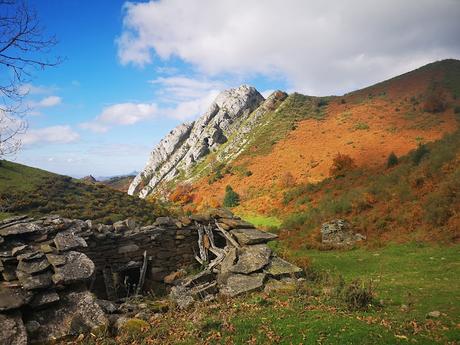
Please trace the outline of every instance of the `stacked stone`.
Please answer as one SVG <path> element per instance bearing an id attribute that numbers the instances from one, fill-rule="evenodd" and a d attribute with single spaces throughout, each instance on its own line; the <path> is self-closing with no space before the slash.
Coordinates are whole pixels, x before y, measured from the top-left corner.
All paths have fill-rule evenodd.
<path id="1" fill-rule="evenodd" d="M 82 284 L 93 275 L 95 268 L 94 263 L 83 253 L 75 251 L 87 245 L 84 239 L 76 234 L 89 228 L 84 221 L 64 219 L 56 216 L 47 217 L 36 220 L 23 216 L 8 219 L 0 222 L 0 325 L 0 342 L 7 344 L 26 344 L 28 339 L 43 341 L 68 334 L 72 322 L 77 315 L 81 320 L 81 324 L 90 329 L 104 323 L 106 319 L 101 309 L 96 305 L 93 297 Z M 84 302 L 85 308 L 78 308 Z"/>
<path id="2" fill-rule="evenodd" d="M 150 279 L 157 281 L 162 281 L 164 277 L 173 271 L 191 264 L 194 260 L 194 249 L 196 245 L 196 233 L 194 225 L 189 218 L 174 219 L 169 217 L 158 217 L 153 225 L 141 227 L 136 226 L 135 222 L 129 219 L 112 224 L 114 225 L 90 224 L 92 231 L 81 235 L 89 245 L 81 250 L 92 259 L 98 271 L 109 266 L 113 272 L 118 272 L 141 265 L 145 251 L 149 261 Z"/>

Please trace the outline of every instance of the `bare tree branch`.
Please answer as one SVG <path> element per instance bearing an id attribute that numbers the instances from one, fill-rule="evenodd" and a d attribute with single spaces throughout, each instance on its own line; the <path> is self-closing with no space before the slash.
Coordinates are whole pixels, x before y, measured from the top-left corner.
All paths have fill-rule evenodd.
<path id="1" fill-rule="evenodd" d="M 50 50 L 57 42 L 54 36 L 47 37 L 34 10 L 28 6 L 26 0 L 0 0 L 0 157 L 15 153 L 21 148 L 21 134 L 24 134 L 27 128 L 27 123 L 24 117 L 28 110 L 23 101 L 27 94 L 22 86 L 29 81 L 35 70 L 56 66 L 63 61 L 58 57 L 46 58 Z"/>

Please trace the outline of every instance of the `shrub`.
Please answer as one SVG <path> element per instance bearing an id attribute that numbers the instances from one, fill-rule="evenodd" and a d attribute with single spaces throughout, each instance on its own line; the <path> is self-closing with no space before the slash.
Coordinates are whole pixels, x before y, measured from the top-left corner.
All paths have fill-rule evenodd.
<path id="1" fill-rule="evenodd" d="M 415 165 L 418 165 L 421 161 L 429 152 L 429 150 L 425 144 L 419 144 L 417 149 L 414 152 L 412 156 L 412 160 Z"/>
<path id="2" fill-rule="evenodd" d="M 430 113 L 435 113 L 442 112 L 446 109 L 447 105 L 444 94 L 439 90 L 431 90 L 427 96 L 423 106 L 423 110 Z"/>
<path id="3" fill-rule="evenodd" d="M 369 125 L 368 124 L 363 122 L 360 122 L 358 123 L 354 126 L 355 131 L 356 130 L 365 130 L 369 129 Z"/>
<path id="4" fill-rule="evenodd" d="M 280 182 L 280 187 L 283 188 L 287 188 L 295 186 L 295 179 L 293 175 L 289 172 L 285 172 L 281 177 Z"/>
<path id="5" fill-rule="evenodd" d="M 460 106 L 455 106 L 454 111 L 455 114 L 460 114 Z"/>
<path id="6" fill-rule="evenodd" d="M 387 159 L 387 168 L 390 168 L 396 166 L 399 162 L 398 158 L 394 152 L 391 152 Z"/>
<path id="7" fill-rule="evenodd" d="M 226 207 L 234 207 L 239 205 L 240 198 L 238 194 L 234 191 L 230 185 L 228 185 L 225 190 L 225 194 L 223 202 L 223 206 Z"/>
<path id="8" fill-rule="evenodd" d="M 375 294 L 371 283 L 366 284 L 360 280 L 356 280 L 347 285 L 343 283 L 338 286 L 337 292 L 339 296 L 345 303 L 349 310 L 366 310 L 376 302 L 374 298 Z"/>
<path id="9" fill-rule="evenodd" d="M 345 175 L 356 167 L 354 160 L 349 156 L 345 154 L 338 153 L 333 159 L 333 163 L 329 171 L 330 175 L 336 178 L 345 176 Z"/>
<path id="10" fill-rule="evenodd" d="M 176 189 L 171 193 L 169 197 L 170 201 L 175 202 L 182 204 L 186 204 L 191 202 L 193 199 L 193 194 L 191 193 L 193 189 L 192 185 L 188 183 L 183 183 L 185 184 L 181 184 L 177 185 Z"/>

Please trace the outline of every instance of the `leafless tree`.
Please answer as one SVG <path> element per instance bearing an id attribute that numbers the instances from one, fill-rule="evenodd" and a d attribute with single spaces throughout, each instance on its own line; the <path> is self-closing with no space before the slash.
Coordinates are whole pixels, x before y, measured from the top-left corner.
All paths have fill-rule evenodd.
<path id="1" fill-rule="evenodd" d="M 55 66 L 62 61 L 59 57 L 48 58 L 51 48 L 57 43 L 54 36 L 47 37 L 34 10 L 29 7 L 25 0 L 0 0 L 0 157 L 17 152 L 21 145 L 21 135 L 27 130 L 27 123 L 24 117 L 28 110 L 24 100 L 28 92 L 26 85 L 30 81 L 34 71 L 48 67 Z"/>

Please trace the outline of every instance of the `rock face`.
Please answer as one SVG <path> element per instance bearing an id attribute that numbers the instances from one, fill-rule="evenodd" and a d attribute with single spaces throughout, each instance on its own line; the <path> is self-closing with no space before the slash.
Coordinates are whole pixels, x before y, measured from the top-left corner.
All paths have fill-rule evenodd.
<path id="1" fill-rule="evenodd" d="M 224 91 L 218 96 L 206 112 L 195 122 L 185 123 L 172 130 L 154 149 L 143 171 L 137 175 L 129 187 L 128 194 L 138 195 L 143 199 L 162 182 L 170 181 L 179 174 L 180 169 L 189 169 L 198 161 L 225 142 L 240 126 L 243 122 L 264 100 L 263 96 L 254 88 L 246 85 Z"/>
<path id="2" fill-rule="evenodd" d="M 365 239 L 366 237 L 358 233 L 353 233 L 350 223 L 345 220 L 340 219 L 336 219 L 322 225 L 321 231 L 322 239 L 322 243 L 330 245 L 339 246 L 353 245 L 355 242 L 360 241 Z"/>

